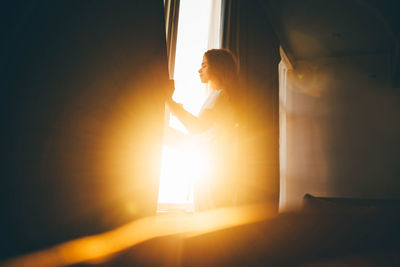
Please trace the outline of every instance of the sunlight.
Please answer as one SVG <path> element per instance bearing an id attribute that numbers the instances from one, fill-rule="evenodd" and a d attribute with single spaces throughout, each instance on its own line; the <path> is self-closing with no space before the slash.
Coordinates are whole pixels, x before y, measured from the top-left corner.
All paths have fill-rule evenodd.
<path id="1" fill-rule="evenodd" d="M 172 98 L 177 102 L 182 103 L 185 109 L 197 116 L 206 97 L 206 90 L 204 85 L 200 83 L 200 79 L 198 73 L 204 52 L 210 48 L 219 48 L 220 1 L 206 0 L 208 1 L 188 0 L 181 0 L 180 5 L 174 76 L 175 84 L 175 92 Z M 193 183 L 195 179 L 199 179 L 205 175 L 206 167 L 206 160 L 203 151 L 194 145 L 193 143 L 187 142 L 182 148 L 163 146 L 161 175 L 160 180 L 159 203 L 193 203 Z M 170 127 L 187 134 L 185 127 L 175 117 L 170 116 Z"/>
<path id="2" fill-rule="evenodd" d="M 155 216 L 138 219 L 107 232 L 95 235 L 88 236 L 65 242 L 61 244 L 39 251 L 16 257 L 0 263 L 1 266 L 8 267 L 34 266 L 53 267 L 69 266 L 75 264 L 86 262 L 84 266 L 101 263 L 108 260 L 117 253 L 132 247 L 142 242 L 153 240 L 158 237 L 169 236 L 177 234 L 184 234 L 185 237 L 191 237 L 219 230 L 269 219 L 275 216 L 274 207 L 265 204 L 261 205 L 243 206 L 239 208 L 223 208 L 195 214 L 170 214 L 162 216 Z M 163 262 L 163 265 L 174 266 L 178 265 L 170 262 Z M 149 254 L 147 260 L 155 255 Z"/>
<path id="3" fill-rule="evenodd" d="M 162 155 L 162 160 L 161 177 L 164 179 L 161 179 L 160 188 L 163 188 L 159 195 L 159 202 L 164 203 L 192 203 L 193 199 L 192 192 L 194 183 L 196 179 L 200 179 L 206 175 L 208 170 L 207 158 L 204 152 L 199 148 L 194 147 L 193 145 L 188 144 L 181 148 L 171 147 L 165 146 Z"/>

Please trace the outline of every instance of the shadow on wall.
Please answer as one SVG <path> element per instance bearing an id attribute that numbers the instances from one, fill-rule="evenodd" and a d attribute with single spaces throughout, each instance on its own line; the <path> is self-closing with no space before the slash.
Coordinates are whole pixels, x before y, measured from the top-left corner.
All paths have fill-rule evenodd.
<path id="1" fill-rule="evenodd" d="M 400 148 L 400 125 L 398 121 L 400 114 L 400 94 L 398 88 L 391 88 L 388 56 L 382 55 L 370 55 L 319 59 L 310 61 L 298 61 L 294 70 L 288 72 L 287 99 L 287 198 L 288 206 L 298 206 L 304 193 L 310 193 L 320 196 L 332 196 L 374 198 L 400 197 L 400 167 L 397 155 Z"/>

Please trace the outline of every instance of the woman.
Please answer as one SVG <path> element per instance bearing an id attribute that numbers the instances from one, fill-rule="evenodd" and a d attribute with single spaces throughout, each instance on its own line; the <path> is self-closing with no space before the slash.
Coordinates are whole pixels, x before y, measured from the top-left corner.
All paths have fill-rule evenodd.
<path id="1" fill-rule="evenodd" d="M 238 105 L 237 86 L 238 82 L 237 67 L 235 58 L 229 50 L 221 49 L 212 49 L 205 52 L 199 73 L 201 82 L 207 84 L 208 96 L 203 105 L 198 117 L 195 116 L 185 110 L 182 105 L 177 103 L 170 98 L 166 101 L 171 111 L 183 124 L 187 129 L 191 135 L 196 135 L 197 139 L 208 152 L 211 170 L 209 176 L 196 181 L 194 189 L 194 202 L 196 210 L 204 210 L 216 207 L 232 205 L 235 197 L 235 183 L 233 166 L 236 166 L 235 161 L 235 146 L 237 137 L 238 119 L 237 113 L 238 109 Z"/>

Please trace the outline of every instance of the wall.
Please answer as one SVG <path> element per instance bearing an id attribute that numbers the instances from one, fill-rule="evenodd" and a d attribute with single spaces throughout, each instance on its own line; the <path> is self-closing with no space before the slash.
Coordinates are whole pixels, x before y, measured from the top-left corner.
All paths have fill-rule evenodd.
<path id="1" fill-rule="evenodd" d="M 320 196 L 367 198 L 400 198 L 400 167 L 398 153 L 400 149 L 400 93 L 398 88 L 391 88 L 389 56 L 378 54 L 317 59 L 296 62 L 295 69 L 288 72 L 286 109 L 287 115 L 287 144 L 286 197 L 286 208 L 298 207 L 304 194 L 309 193 Z"/>

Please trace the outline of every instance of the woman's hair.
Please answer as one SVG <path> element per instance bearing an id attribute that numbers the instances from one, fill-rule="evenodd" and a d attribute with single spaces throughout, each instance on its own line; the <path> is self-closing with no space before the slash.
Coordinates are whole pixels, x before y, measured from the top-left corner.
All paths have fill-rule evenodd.
<path id="1" fill-rule="evenodd" d="M 228 95 L 233 97 L 236 93 L 238 82 L 238 73 L 236 59 L 230 50 L 224 49 L 212 49 L 205 52 L 204 56 L 206 57 L 209 71 L 210 79 L 217 84 L 220 88 L 225 90 Z"/>
<path id="2" fill-rule="evenodd" d="M 240 97 L 239 81 L 238 70 L 236 59 L 230 50 L 224 49 L 212 49 L 205 52 L 204 56 L 206 57 L 208 65 L 208 72 L 210 80 L 214 82 L 221 89 L 223 89 L 228 97 L 232 107 L 237 125 L 239 125 L 238 122 L 241 121 L 242 97 Z"/>

